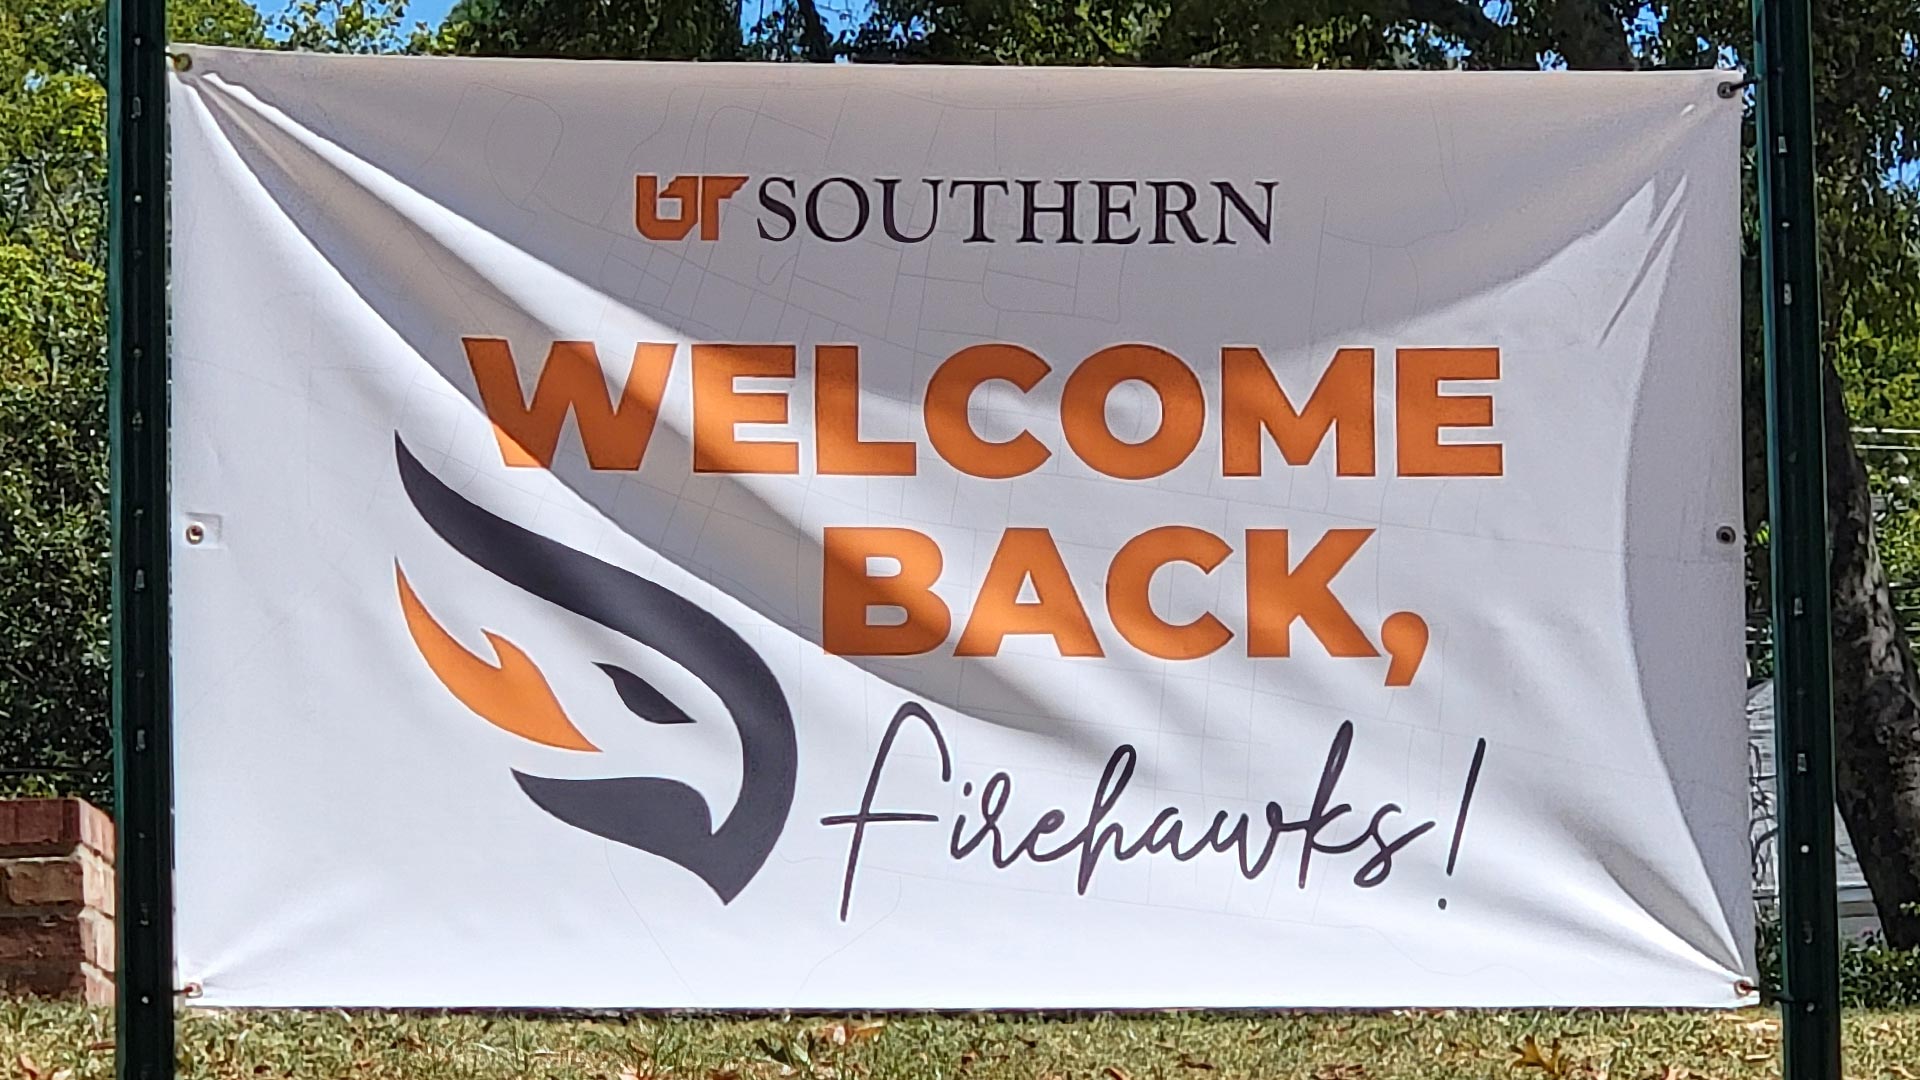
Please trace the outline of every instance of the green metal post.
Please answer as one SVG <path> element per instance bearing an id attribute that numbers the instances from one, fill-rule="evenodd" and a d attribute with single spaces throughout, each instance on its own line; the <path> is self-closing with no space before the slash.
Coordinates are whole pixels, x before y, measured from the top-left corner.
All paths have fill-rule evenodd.
<path id="1" fill-rule="evenodd" d="M 164 0 L 110 0 L 108 14 L 109 263 L 108 274 L 111 452 L 113 713 L 115 725 L 118 853 L 116 1069 L 119 1080 L 168 1080 L 174 1070 L 172 844 L 168 535 L 168 426 L 166 37 Z"/>
<path id="2" fill-rule="evenodd" d="M 1779 830 L 1778 874 L 1782 936 L 1783 1077 L 1787 1080 L 1839 1080 L 1841 1073 L 1838 934 L 1834 822 L 1834 766 L 1830 658 L 1829 559 L 1824 466 L 1824 367 L 1821 355 L 1814 163 L 1809 0 L 1755 0 L 1759 180 L 1767 404 L 1776 699 Z"/>

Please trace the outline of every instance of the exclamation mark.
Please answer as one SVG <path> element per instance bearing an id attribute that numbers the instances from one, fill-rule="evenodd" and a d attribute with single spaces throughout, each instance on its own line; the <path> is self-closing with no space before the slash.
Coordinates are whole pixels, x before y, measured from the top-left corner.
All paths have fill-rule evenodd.
<path id="1" fill-rule="evenodd" d="M 1486 739 L 1477 740 L 1476 749 L 1464 784 L 1445 872 L 1450 876 L 1454 874 L 1468 813 L 1486 751 Z M 1443 910 L 1447 907 L 1447 900 L 1443 897 L 1438 900 L 1438 907 Z"/>

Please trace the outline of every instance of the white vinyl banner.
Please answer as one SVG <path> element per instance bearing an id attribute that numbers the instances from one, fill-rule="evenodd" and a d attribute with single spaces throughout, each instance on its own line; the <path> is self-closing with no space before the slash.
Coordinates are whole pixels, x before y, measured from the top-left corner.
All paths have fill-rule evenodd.
<path id="1" fill-rule="evenodd" d="M 197 50 L 172 80 L 173 469 L 178 975 L 208 1005 L 911 1007 L 1731 1005 L 1751 999 L 1738 416 L 1738 103 L 1715 93 L 1728 72 L 1570 75 L 715 65 L 338 57 Z"/>

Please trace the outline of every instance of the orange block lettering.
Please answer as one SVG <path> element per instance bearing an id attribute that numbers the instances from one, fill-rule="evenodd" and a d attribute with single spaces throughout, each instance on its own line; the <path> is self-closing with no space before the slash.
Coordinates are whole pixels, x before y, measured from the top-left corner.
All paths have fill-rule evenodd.
<path id="1" fill-rule="evenodd" d="M 1247 533 L 1247 561 L 1248 655 L 1255 657 L 1285 657 L 1290 655 L 1290 631 L 1295 620 L 1302 621 L 1333 657 L 1371 657 L 1379 654 L 1330 588 L 1332 580 L 1374 532 L 1370 529 L 1330 529 L 1294 569 L 1289 570 L 1289 531 L 1251 528 Z"/>
<path id="2" fill-rule="evenodd" d="M 798 445 L 790 441 L 740 441 L 736 426 L 745 423 L 784 424 L 788 419 L 788 395 L 773 391 L 741 392 L 734 384 L 741 377 L 793 377 L 795 370 L 795 348 L 791 345 L 694 344 L 692 348 L 693 433 L 693 469 L 698 473 L 796 474 L 798 470 Z"/>
<path id="3" fill-rule="evenodd" d="M 1010 440 L 996 443 L 982 439 L 973 428 L 967 414 L 972 394 L 983 382 L 1005 380 L 1026 393 L 1051 371 L 1044 360 L 1028 349 L 1006 344 L 981 344 L 962 349 L 945 360 L 930 379 L 924 400 L 925 421 L 930 442 L 943 459 L 963 473 L 991 479 L 1006 479 L 1033 471 L 1048 459 L 1051 453 L 1031 432 L 1024 431 Z"/>
<path id="4" fill-rule="evenodd" d="M 1261 476 L 1261 430 L 1271 435 L 1288 465 L 1307 465 L 1332 430 L 1335 434 L 1336 472 L 1342 476 L 1371 476 L 1375 474 L 1374 350 L 1357 348 L 1339 349 L 1302 409 L 1296 411 L 1258 348 L 1230 346 L 1222 349 L 1222 463 L 1226 476 Z"/>
<path id="5" fill-rule="evenodd" d="M 917 465 L 913 442 L 888 441 L 866 442 L 859 437 L 859 354 L 856 345 L 821 345 L 815 349 L 815 400 L 816 470 L 820 475 L 914 476 Z"/>
<path id="6" fill-rule="evenodd" d="M 674 352 L 672 344 L 638 343 L 617 407 L 610 398 L 595 347 L 591 342 L 559 341 L 552 344 L 529 404 L 523 397 L 516 365 L 507 341 L 495 338 L 463 338 L 463 346 L 506 465 L 517 467 L 552 467 L 565 416 L 572 410 L 590 467 L 602 470 L 638 470 L 656 421 Z"/>
<path id="7" fill-rule="evenodd" d="M 1500 375 L 1500 357 L 1498 348 L 1410 348 L 1396 352 L 1398 474 L 1404 476 L 1499 476 L 1503 474 L 1503 446 L 1499 443 L 1441 442 L 1440 430 L 1447 427 L 1487 427 L 1493 424 L 1493 398 L 1488 395 L 1441 395 L 1439 385 L 1446 380 L 1497 380 Z"/>
<path id="8" fill-rule="evenodd" d="M 944 559 L 934 539 L 912 529 L 883 527 L 827 527 L 824 532 L 823 617 L 823 649 L 838 655 L 910 655 L 927 652 L 945 641 L 951 626 L 951 613 L 945 604 L 931 589 L 941 573 Z M 874 625 L 869 622 L 869 609 L 878 605 L 903 608 L 906 619 L 897 625 Z M 889 558 L 899 563 L 899 572 L 889 576 L 872 576 L 867 569 L 871 558 Z"/>
<path id="9" fill-rule="evenodd" d="M 1067 442 L 1084 462 L 1101 473 L 1121 479 L 1144 479 L 1161 475 L 1181 464 L 1197 445 L 1204 429 L 1205 401 L 1197 375 L 1177 356 L 1152 345 L 1124 344 L 1107 347 L 1089 356 L 1073 372 L 1062 391 L 1061 420 Z M 1135 380 L 1145 382 L 1159 398 L 1161 415 L 1159 430 L 1139 444 L 1118 439 L 1107 426 L 1106 405 L 1109 395 L 1120 383 Z"/>
<path id="10" fill-rule="evenodd" d="M 1106 590 L 1109 613 L 1118 631 L 1130 644 L 1148 654 L 1162 659 L 1183 660 L 1206 656 L 1229 642 L 1234 635 L 1214 614 L 1206 613 L 1185 624 L 1170 624 L 1159 617 L 1151 606 L 1149 590 L 1156 571 L 1171 562 L 1186 562 L 1208 574 L 1232 553 L 1226 541 L 1204 530 L 1185 526 L 1166 526 L 1147 531 L 1126 542 L 1110 564 Z"/>
<path id="11" fill-rule="evenodd" d="M 1011 634 L 1050 634 L 1062 656 L 1099 656 L 1103 654 L 1081 600 L 1048 530 L 1036 528 L 1011 528 L 1006 530 L 989 566 L 965 628 L 954 652 L 958 656 L 996 656 L 1005 637 Z M 1019 602 L 1021 587 L 1031 579 L 1036 600 L 1031 603 Z"/>

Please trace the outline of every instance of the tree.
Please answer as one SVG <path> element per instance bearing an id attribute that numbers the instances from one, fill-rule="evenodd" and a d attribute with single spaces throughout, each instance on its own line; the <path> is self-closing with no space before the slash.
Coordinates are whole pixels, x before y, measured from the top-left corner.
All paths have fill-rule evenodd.
<path id="1" fill-rule="evenodd" d="M 633 3 L 611 4 L 578 0 L 461 0 L 450 12 L 441 29 L 421 42 L 421 48 L 450 54 L 592 58 L 695 59 L 732 60 L 747 58 L 741 24 L 740 0 L 639 0 Z"/>
<path id="2" fill-rule="evenodd" d="M 0 638 L 0 715 L 8 735 L 0 741 L 0 790 L 73 791 L 104 801 L 111 795 L 110 732 L 106 723 L 108 678 L 104 260 L 105 166 L 104 7 L 75 0 L 0 0 L 0 610 L 8 614 Z M 263 44 L 259 16 L 240 0 L 174 0 L 170 14 L 175 33 L 231 44 Z"/>

